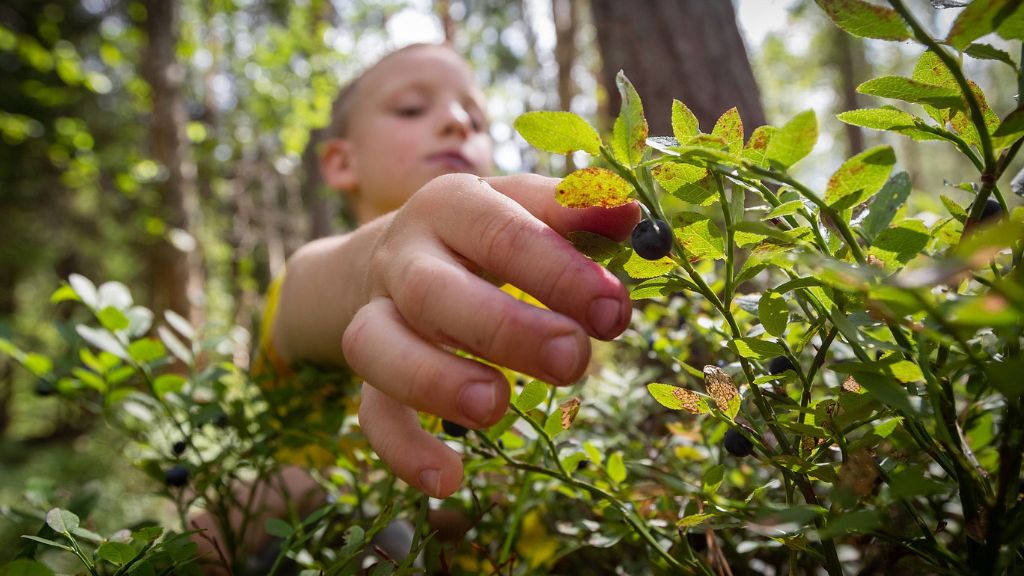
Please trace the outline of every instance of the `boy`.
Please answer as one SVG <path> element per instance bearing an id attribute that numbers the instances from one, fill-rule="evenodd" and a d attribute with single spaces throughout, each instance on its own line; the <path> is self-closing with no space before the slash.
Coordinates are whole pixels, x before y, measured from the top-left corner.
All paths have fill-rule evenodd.
<path id="1" fill-rule="evenodd" d="M 375 452 L 397 476 L 431 496 L 443 499 L 457 490 L 463 477 L 460 456 L 419 427 L 418 409 L 477 430 L 495 424 L 507 410 L 510 392 L 508 382 L 497 370 L 451 353 L 455 348 L 554 384 L 568 384 L 581 377 L 590 357 L 589 336 L 610 340 L 625 330 L 632 312 L 627 292 L 615 277 L 576 251 L 563 236 L 574 230 L 588 230 L 622 241 L 640 217 L 636 204 L 613 209 L 568 210 L 557 205 L 553 195 L 558 180 L 531 175 L 491 178 L 491 148 L 482 93 L 475 84 L 467 63 L 446 45 L 416 45 L 391 53 L 369 69 L 338 98 L 330 141 L 325 142 L 320 165 L 325 183 L 347 194 L 360 227 L 350 234 L 318 240 L 301 248 L 289 259 L 266 351 L 279 368 L 298 360 L 350 368 L 364 380 L 358 422 Z M 502 282 L 514 284 L 550 307 L 544 310 L 515 299 L 498 288 Z"/>

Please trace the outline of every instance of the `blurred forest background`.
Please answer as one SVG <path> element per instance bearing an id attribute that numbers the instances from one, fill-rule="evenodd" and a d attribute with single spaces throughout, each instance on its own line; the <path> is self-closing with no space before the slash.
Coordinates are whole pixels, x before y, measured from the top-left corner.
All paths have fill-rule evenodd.
<path id="1" fill-rule="evenodd" d="M 415 41 L 449 40 L 471 61 L 488 95 L 498 169 L 562 175 L 582 159 L 539 155 L 513 133 L 512 120 L 527 109 L 570 109 L 607 131 L 618 107 L 616 91 L 606 89 L 620 67 L 637 84 L 655 134 L 668 134 L 669 104 L 675 96 L 695 110 L 706 131 L 725 109 L 738 105 L 748 133 L 762 123 L 780 124 L 803 109 L 815 108 L 823 131 L 818 146 L 799 176 L 819 185 L 845 157 L 888 138 L 835 121 L 836 112 L 876 105 L 854 91 L 859 82 L 881 74 L 908 74 L 920 53 L 906 45 L 863 42 L 839 32 L 809 0 L 655 0 L 633 3 L 610 0 L 54 0 L 5 0 L 0 6 L 0 339 L 16 336 L 23 349 L 62 350 L 75 339 L 65 307 L 50 304 L 50 295 L 70 273 L 127 283 L 138 301 L 157 311 L 168 308 L 230 335 L 236 362 L 247 367 L 265 288 L 297 247 L 314 238 L 347 230 L 340 199 L 321 185 L 315 172 L 318 129 L 327 124 L 333 97 L 349 77 L 387 51 Z M 63 489 L 95 483 L 103 530 L 162 512 L 147 482 L 124 456 L 117 439 L 95 417 L 48 396 L 29 375 L 0 355 L 0 507 L 50 501 Z M 963 201 L 958 171 L 970 172 L 953 150 L 892 139 L 901 163 L 918 189 L 935 190 L 911 210 L 940 213 L 939 191 Z M 1015 106 L 1014 71 L 998 61 L 968 61 L 967 68 L 1001 115 Z M 935 30 L 946 30 L 958 11 L 934 9 L 926 0 L 917 0 L 914 11 Z M 0 544 L 18 533 L 0 519 Z"/>

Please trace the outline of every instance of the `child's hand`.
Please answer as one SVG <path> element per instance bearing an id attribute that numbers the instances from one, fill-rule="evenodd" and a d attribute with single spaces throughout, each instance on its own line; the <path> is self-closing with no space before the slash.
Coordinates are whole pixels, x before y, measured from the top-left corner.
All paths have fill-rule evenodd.
<path id="1" fill-rule="evenodd" d="M 416 411 L 424 411 L 478 430 L 498 422 L 509 405 L 509 384 L 497 370 L 456 355 L 445 347 L 457 348 L 553 384 L 568 384 L 582 376 L 590 357 L 589 336 L 610 340 L 626 329 L 632 309 L 625 287 L 611 274 L 576 251 L 563 236 L 573 230 L 590 230 L 621 241 L 640 218 L 636 204 L 614 209 L 565 209 L 554 202 L 556 180 L 532 175 L 485 179 L 463 174 L 437 178 L 419 191 L 399 210 L 378 236 L 369 258 L 363 303 L 344 331 L 343 350 L 347 362 L 365 381 L 359 419 L 371 446 L 399 477 L 434 497 L 447 497 L 461 484 L 462 466 L 459 456 L 420 427 Z M 513 298 L 488 279 L 514 284 L 551 308 L 546 311 Z"/>

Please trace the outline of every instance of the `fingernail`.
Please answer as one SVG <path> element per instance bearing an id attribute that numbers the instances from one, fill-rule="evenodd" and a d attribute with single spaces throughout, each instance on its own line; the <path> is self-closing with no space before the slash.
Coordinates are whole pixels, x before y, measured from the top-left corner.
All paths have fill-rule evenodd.
<path id="1" fill-rule="evenodd" d="M 494 383 L 482 382 L 468 385 L 463 388 L 458 401 L 459 407 L 464 415 L 482 427 L 492 420 L 492 416 L 494 412 L 496 403 L 496 393 Z"/>
<path id="2" fill-rule="evenodd" d="M 610 337 L 614 336 L 613 332 L 619 325 L 622 307 L 621 303 L 618 299 L 607 297 L 602 297 L 594 300 L 590 306 L 588 320 L 592 328 L 596 334 L 602 337 Z"/>
<path id="3" fill-rule="evenodd" d="M 424 469 L 419 473 L 420 487 L 430 496 L 436 497 L 440 492 L 440 474 L 438 469 Z"/>
<path id="4" fill-rule="evenodd" d="M 576 373 L 579 360 L 579 347 L 576 337 L 570 334 L 553 338 L 547 341 L 542 351 L 541 361 L 545 371 L 560 381 L 569 381 Z"/>

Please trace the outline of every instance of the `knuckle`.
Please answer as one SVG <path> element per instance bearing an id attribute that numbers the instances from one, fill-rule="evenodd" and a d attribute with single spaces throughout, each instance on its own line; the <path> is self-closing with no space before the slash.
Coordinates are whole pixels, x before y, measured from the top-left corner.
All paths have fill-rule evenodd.
<path id="1" fill-rule="evenodd" d="M 499 268 L 508 264 L 514 257 L 523 240 L 527 227 L 522 218 L 508 213 L 501 211 L 481 223 L 478 236 L 484 251 L 494 267 Z"/>
<path id="2" fill-rule="evenodd" d="M 395 297 L 400 309 L 405 310 L 425 311 L 429 309 L 436 296 L 436 292 L 440 284 L 440 277 L 441 273 L 437 266 L 423 259 L 413 259 L 401 268 L 401 277 L 396 284 L 396 293 Z"/>
<path id="3" fill-rule="evenodd" d="M 411 363 L 409 368 L 410 372 L 408 376 L 408 386 L 404 389 L 406 402 L 420 409 L 428 408 L 431 399 L 436 397 L 438 386 L 444 374 L 437 364 L 429 359 L 420 359 Z"/>

